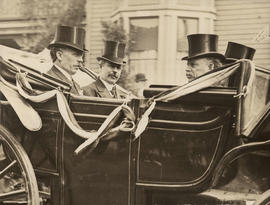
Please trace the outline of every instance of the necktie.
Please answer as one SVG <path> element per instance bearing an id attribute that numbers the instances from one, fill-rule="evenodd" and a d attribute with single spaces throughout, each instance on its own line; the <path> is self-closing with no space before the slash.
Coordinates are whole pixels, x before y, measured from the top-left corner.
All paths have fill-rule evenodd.
<path id="1" fill-rule="evenodd" d="M 113 98 L 117 98 L 116 87 L 114 86 L 111 91 L 111 93 L 113 97 Z"/>

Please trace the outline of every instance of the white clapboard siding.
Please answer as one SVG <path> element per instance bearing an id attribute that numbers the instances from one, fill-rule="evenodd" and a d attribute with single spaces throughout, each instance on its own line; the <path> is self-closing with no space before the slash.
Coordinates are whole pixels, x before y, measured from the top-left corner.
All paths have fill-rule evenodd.
<path id="1" fill-rule="evenodd" d="M 128 0 L 128 4 L 129 6 L 136 5 L 148 5 L 151 4 L 149 5 L 155 4 L 159 4 L 159 0 Z"/>
<path id="2" fill-rule="evenodd" d="M 101 21 L 109 21 L 114 7 L 113 5 L 114 1 L 110 0 L 88 0 L 87 5 L 86 11 L 87 15 L 87 25 L 86 27 L 87 31 L 86 42 L 86 46 L 89 51 L 87 55 L 87 60 L 86 58 L 87 66 L 89 67 L 96 71 L 98 71 L 98 66 L 97 62 L 96 57 L 102 55 L 102 51 L 104 47 L 104 42 L 103 44 L 104 37 L 102 33 L 102 28 Z"/>
<path id="3" fill-rule="evenodd" d="M 193 5 L 198 6 L 199 6 L 201 2 L 200 0 L 194 0 L 190 1 L 184 0 L 177 0 L 177 4 L 180 5 L 190 5 L 195 6 Z"/>
<path id="4" fill-rule="evenodd" d="M 224 53 L 227 46 L 228 41 L 232 41 L 247 45 L 252 47 L 256 49 L 254 60 L 257 64 L 270 68 L 270 38 L 268 37 L 261 41 L 256 41 L 255 38 L 259 32 L 263 30 L 267 25 L 270 26 L 270 0 L 217 0 L 215 2 L 216 12 L 215 33 L 219 35 L 219 50 Z"/>

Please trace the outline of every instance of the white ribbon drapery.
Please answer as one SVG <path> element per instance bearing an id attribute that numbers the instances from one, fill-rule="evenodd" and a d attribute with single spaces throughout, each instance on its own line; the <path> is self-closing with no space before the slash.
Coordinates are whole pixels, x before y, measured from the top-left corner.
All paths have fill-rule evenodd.
<path id="1" fill-rule="evenodd" d="M 29 130 L 33 131 L 37 131 L 41 129 L 42 125 L 42 121 L 39 115 L 25 99 L 19 95 L 17 91 L 11 88 L 4 83 L 1 78 L 0 83 L 0 90 L 7 100 L 17 115 L 23 126 Z"/>
<path id="2" fill-rule="evenodd" d="M 63 119 L 69 128 L 77 135 L 87 140 L 82 144 L 75 150 L 75 154 L 77 154 L 90 145 L 95 141 L 102 135 L 104 135 L 108 128 L 114 121 L 117 115 L 121 112 L 123 108 L 133 113 L 127 106 L 126 103 L 123 104 L 114 109 L 96 132 L 89 132 L 82 129 L 76 120 L 73 114 L 63 93 L 57 89 L 44 92 L 40 92 L 32 91 L 31 86 L 26 79 L 26 74 L 18 73 L 16 77 L 16 83 L 17 89 L 21 96 L 25 97 L 24 98 L 36 103 L 40 103 L 45 102 L 54 97 L 56 97 L 58 109 Z M 130 131 L 134 128 L 124 128 L 121 130 Z M 28 90 L 29 92 L 25 91 Z"/>

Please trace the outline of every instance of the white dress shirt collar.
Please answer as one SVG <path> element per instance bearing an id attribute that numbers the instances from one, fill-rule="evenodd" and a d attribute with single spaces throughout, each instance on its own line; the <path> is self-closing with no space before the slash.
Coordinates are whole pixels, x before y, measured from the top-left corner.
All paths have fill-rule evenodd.
<path id="1" fill-rule="evenodd" d="M 101 82 L 103 83 L 107 90 L 111 92 L 113 88 L 115 85 L 111 84 L 108 83 L 100 78 Z"/>

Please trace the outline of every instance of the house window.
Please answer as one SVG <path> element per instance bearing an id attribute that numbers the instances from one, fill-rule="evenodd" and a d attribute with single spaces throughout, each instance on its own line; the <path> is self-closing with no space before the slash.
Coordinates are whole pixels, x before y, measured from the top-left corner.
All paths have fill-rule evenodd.
<path id="1" fill-rule="evenodd" d="M 142 72 L 146 74 L 151 84 L 183 84 L 187 81 L 185 72 L 186 66 L 186 61 L 180 60 L 188 54 L 188 46 L 187 35 L 199 33 L 213 33 L 213 22 L 215 18 L 215 11 L 214 0 L 146 0 L 123 0 L 124 4 L 120 5 L 114 13 L 113 18 L 116 19 L 123 18 L 123 23 L 124 27 L 129 34 L 129 38 L 133 43 L 129 43 L 129 54 L 128 58 L 129 62 L 127 67 L 131 73 Z"/>
<path id="2" fill-rule="evenodd" d="M 148 1 L 142 0 L 128 0 L 128 4 L 129 6 L 140 5 L 140 6 L 144 5 L 148 5 L 159 4 L 159 0 L 146 0 Z"/>
<path id="3" fill-rule="evenodd" d="M 153 73 L 156 68 L 157 63 L 158 45 L 158 17 L 150 17 L 148 18 L 130 18 L 130 35 L 131 39 L 130 50 L 130 67 L 131 71 L 136 73 L 138 72 L 142 72 L 149 76 Z"/>
<path id="4" fill-rule="evenodd" d="M 146 18 L 142 19 L 130 19 L 130 31 L 132 36 L 131 37 L 134 42 L 131 47 L 132 51 L 138 51 L 153 50 L 157 50 L 158 38 L 158 19 L 156 18 Z"/>
<path id="5" fill-rule="evenodd" d="M 198 19 L 194 18 L 195 19 L 189 18 L 178 18 L 177 21 L 177 51 L 180 52 L 187 52 L 188 50 L 188 48 L 187 35 L 192 34 L 198 33 Z"/>
<path id="6" fill-rule="evenodd" d="M 188 55 L 188 44 L 187 35 L 192 34 L 198 33 L 199 29 L 199 20 L 196 18 L 188 18 L 178 17 L 177 20 L 177 44 L 176 63 L 176 70 L 175 75 L 180 76 L 178 83 L 183 84 L 187 82 L 185 69 L 187 65 L 186 66 L 186 61 L 182 61 L 182 58 Z"/>

